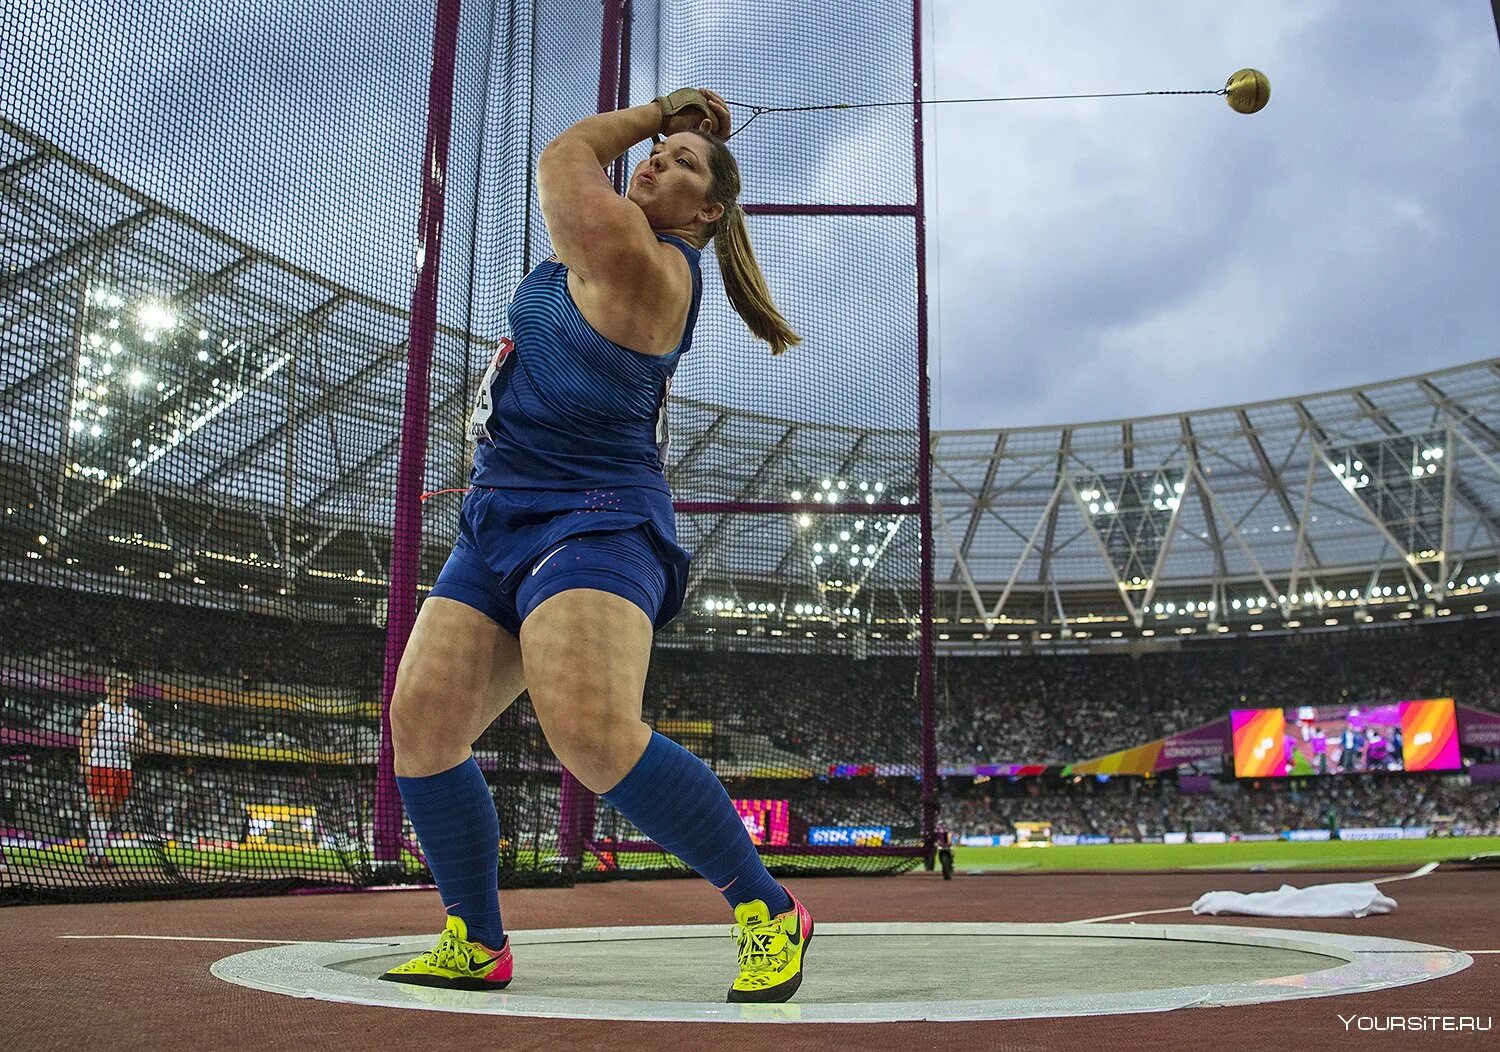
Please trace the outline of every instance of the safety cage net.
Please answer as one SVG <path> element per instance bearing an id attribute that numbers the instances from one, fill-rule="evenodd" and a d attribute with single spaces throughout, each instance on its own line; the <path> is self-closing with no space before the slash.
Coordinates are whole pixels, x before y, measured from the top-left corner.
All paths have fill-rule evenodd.
<path id="1" fill-rule="evenodd" d="M 576 119 L 687 85 L 708 85 L 733 102 L 751 239 L 778 306 L 805 341 L 780 359 L 751 337 L 726 300 L 711 249 L 703 253 L 706 294 L 694 342 L 671 387 L 669 467 L 681 545 L 695 554 L 685 611 L 657 636 L 644 718 L 711 764 L 776 872 L 897 872 L 917 863 L 933 818 L 923 683 L 920 129 L 912 107 L 760 114 L 751 108 L 914 97 L 913 5 L 867 4 L 857 25 L 831 35 L 818 9 L 789 1 L 277 1 L 229 10 L 190 3 L 2 0 L 0 62 L 9 71 L 0 102 L 0 389 L 0 602 L 0 902 L 226 893 L 306 886 L 418 883 L 431 879 L 396 794 L 382 710 L 413 615 L 449 555 L 472 454 L 465 427 L 477 382 L 508 332 L 505 309 L 519 278 L 551 252 L 533 178 L 540 149 Z M 557 765 L 524 694 L 474 745 L 500 810 L 502 885 L 682 869 Z"/>

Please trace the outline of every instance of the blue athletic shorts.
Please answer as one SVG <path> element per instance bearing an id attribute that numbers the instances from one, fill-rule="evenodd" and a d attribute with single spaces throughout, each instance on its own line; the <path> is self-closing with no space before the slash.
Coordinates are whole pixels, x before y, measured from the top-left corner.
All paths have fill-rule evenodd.
<path id="1" fill-rule="evenodd" d="M 430 594 L 462 602 L 491 618 L 513 636 L 519 637 L 521 625 L 533 610 L 551 596 L 573 589 L 594 589 L 617 595 L 637 605 L 658 628 L 670 621 L 681 607 L 683 587 L 676 573 L 669 574 L 648 526 L 644 524 L 623 531 L 592 533 L 563 538 L 527 567 L 503 579 L 488 567 L 468 530 L 462 530 L 453 550 Z"/>

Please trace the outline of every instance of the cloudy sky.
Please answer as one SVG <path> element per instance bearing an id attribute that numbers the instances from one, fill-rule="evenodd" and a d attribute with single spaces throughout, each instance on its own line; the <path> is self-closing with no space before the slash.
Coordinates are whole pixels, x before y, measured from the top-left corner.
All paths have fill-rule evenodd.
<path id="1" fill-rule="evenodd" d="M 991 2 L 933 2 L 934 36 L 928 93 L 941 97 L 1218 87 L 1232 70 L 1251 65 L 1268 73 L 1274 92 L 1267 110 L 1246 118 L 1210 97 L 936 107 L 929 208 L 935 212 L 936 424 L 948 428 L 1043 424 L 1163 412 L 1294 394 L 1397 376 L 1500 354 L 1500 50 L 1488 0 L 1271 0 L 1234 6 L 1179 0 Z"/>
<path id="2" fill-rule="evenodd" d="M 1237 6 L 1182 0 L 928 0 L 927 96 L 940 98 L 1217 87 L 1244 65 L 1268 72 L 1274 97 L 1262 114 L 1240 117 L 1214 96 L 929 107 L 927 166 L 936 426 L 947 428 L 1012 427 L 1169 412 L 1367 382 L 1497 355 L 1500 326 L 1500 52 L 1488 0 L 1265 0 Z M 0 64 L 23 71 L 2 109 L 131 184 L 257 246 L 403 306 L 408 302 L 432 10 L 426 0 L 238 0 L 229 10 L 192 0 L 0 0 Z M 890 364 L 869 361 L 866 349 L 903 326 L 910 240 L 897 220 L 846 262 L 862 276 L 869 309 L 859 318 L 821 288 L 814 231 L 839 229 L 795 220 L 780 244 L 768 236 L 762 258 L 782 267 L 776 296 L 811 337 L 804 353 L 751 366 L 702 358 L 677 391 L 781 414 L 861 412 L 902 426 L 911 400 L 885 374 L 909 358 L 909 345 L 889 350 Z M 663 0 L 661 26 L 637 24 L 636 56 L 665 81 L 733 71 L 727 88 L 771 104 L 903 95 L 904 28 L 873 19 L 830 33 L 802 7 L 747 0 Z M 474 212 L 464 173 L 501 171 L 507 134 L 523 134 L 532 111 L 501 105 L 507 77 L 536 75 L 543 138 L 592 105 L 596 43 L 485 76 L 486 6 L 466 3 L 450 181 L 448 239 L 474 234 L 482 287 L 477 317 L 450 291 L 444 316 L 487 333 L 517 275 L 495 262 L 519 242 L 516 202 L 496 198 Z M 911 183 L 904 111 L 769 116 L 734 141 L 759 199 L 881 201 Z M 465 289 L 464 245 L 445 242 L 445 286 Z M 829 198 L 794 184 L 808 170 L 839 185 Z M 706 311 L 707 324 L 738 327 L 716 298 Z M 545 9 L 582 26 L 581 10 L 558 0 Z M 486 119 L 495 161 L 475 162 Z M 851 62 L 850 54 L 891 55 L 889 62 Z M 810 407 L 807 390 L 842 392 Z"/>

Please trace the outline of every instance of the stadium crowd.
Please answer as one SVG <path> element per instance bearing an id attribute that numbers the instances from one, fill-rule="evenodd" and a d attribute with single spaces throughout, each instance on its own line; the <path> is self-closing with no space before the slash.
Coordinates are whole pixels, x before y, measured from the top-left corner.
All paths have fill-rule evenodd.
<path id="1" fill-rule="evenodd" d="M 242 835 L 248 804 L 309 804 L 334 829 L 364 835 L 379 726 L 372 716 L 350 715 L 378 696 L 385 633 L 374 625 L 290 620 L 232 610 L 208 610 L 72 591 L 8 585 L 0 588 L 0 733 L 0 827 L 77 838 L 87 821 L 75 742 L 86 709 L 96 701 L 75 683 L 121 666 L 135 670 L 137 681 L 181 687 L 223 686 L 212 704 L 133 696 L 156 748 L 140 762 L 127 820 L 171 836 L 235 839 Z M 1074 762 L 1207 722 L 1237 707 L 1343 706 L 1425 696 L 1452 696 L 1466 704 L 1500 709 L 1500 632 L 1484 620 L 1396 629 L 1193 643 L 1152 652 L 945 657 L 938 666 L 939 759 L 942 764 Z M 685 737 L 725 775 L 734 796 L 788 799 L 807 824 L 910 824 L 920 819 L 920 785 L 909 777 L 825 777 L 834 765 L 915 764 L 920 760 L 920 716 L 913 659 L 692 650 L 662 645 L 653 657 L 643 709 L 647 719 Z M 1152 837 L 1187 826 L 1250 834 L 1324 826 L 1331 810 L 1340 823 L 1437 825 L 1496 829 L 1497 790 L 1435 777 L 1343 777 L 1260 784 L 1221 781 L 1209 795 L 1179 794 L 1171 780 L 1052 783 L 946 780 L 945 821 L 958 831 L 1005 832 L 1017 820 L 1048 820 L 1059 831 Z M 527 791 L 498 794 L 511 824 L 540 826 L 556 814 L 555 793 L 532 758 L 545 750 L 524 702 L 482 740 L 496 786 L 522 770 Z M 330 699 L 328 714 L 235 702 L 236 690 Z M 297 749 L 348 755 L 349 763 L 310 763 L 287 755 Z"/>
<path id="2" fill-rule="evenodd" d="M 1363 705 L 1406 698 L 1450 696 L 1480 708 L 1500 709 L 1500 633 L 1488 619 L 1473 622 L 1187 643 L 1152 652 L 945 656 L 937 667 L 938 750 L 940 764 L 1069 763 L 1132 746 L 1222 717 L 1232 708 Z M 371 624 L 291 620 L 232 610 L 206 610 L 63 590 L 6 586 L 0 590 L 0 641 L 8 669 L 84 674 L 119 664 L 174 684 L 193 677 L 250 689 L 336 693 L 345 700 L 377 698 L 384 653 L 384 631 Z M 914 659 L 713 651 L 657 647 L 643 705 L 646 718 L 712 722 L 719 759 L 819 770 L 829 764 L 910 763 L 917 759 L 921 731 Z M 367 747 L 369 720 L 340 721 L 225 707 L 200 720 L 180 705 L 161 718 L 183 728 L 184 741 L 220 733 L 238 744 L 343 751 Z M 46 718 L 67 731 L 72 709 Z"/>

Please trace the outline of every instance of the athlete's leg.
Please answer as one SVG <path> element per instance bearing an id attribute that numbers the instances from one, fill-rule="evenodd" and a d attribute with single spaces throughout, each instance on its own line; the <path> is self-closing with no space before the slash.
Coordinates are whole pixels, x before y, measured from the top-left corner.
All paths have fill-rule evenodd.
<path id="1" fill-rule="evenodd" d="M 488 617 L 466 604 L 442 597 L 431 597 L 423 603 L 401 661 L 392 700 L 391 715 L 396 774 L 403 777 L 419 777 L 445 771 L 469 758 L 473 743 L 526 689 L 519 644 L 514 636 Z"/>
<path id="2" fill-rule="evenodd" d="M 119 802 L 113 794 L 113 786 L 103 781 L 108 777 L 103 769 L 96 769 L 100 774 L 89 773 L 88 779 L 99 783 L 89 787 L 87 795 L 89 808 L 87 845 L 86 852 L 89 859 L 106 860 L 109 830 L 119 809 Z"/>
<path id="3" fill-rule="evenodd" d="M 773 915 L 790 908 L 790 897 L 767 871 L 723 785 L 702 760 L 641 722 L 642 700 L 652 641 L 652 621 L 638 604 L 613 593 L 591 588 L 575 588 L 557 592 L 539 603 L 523 623 L 520 637 L 531 701 L 546 738 L 560 761 L 587 787 L 602 796 L 648 836 L 713 883 L 733 906 L 760 899 Z M 576 573 L 587 574 L 589 557 L 585 555 Z"/>
<path id="4" fill-rule="evenodd" d="M 423 603 L 400 665 L 390 711 L 397 778 L 404 803 L 448 912 L 463 919 L 471 939 L 498 950 L 504 939 L 498 904 L 497 878 L 499 827 L 492 795 L 471 751 L 472 744 L 526 687 L 519 646 L 514 636 L 489 617 L 463 602 L 433 595 Z"/>

